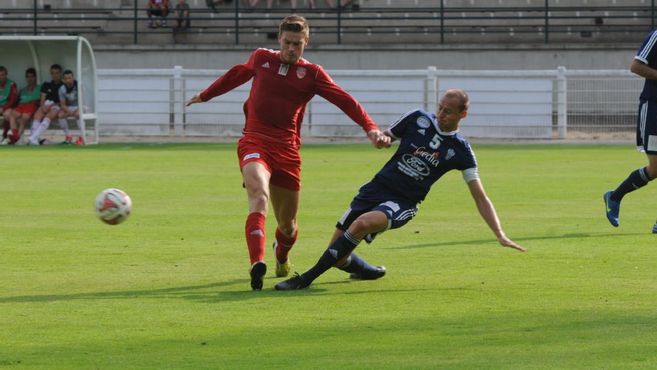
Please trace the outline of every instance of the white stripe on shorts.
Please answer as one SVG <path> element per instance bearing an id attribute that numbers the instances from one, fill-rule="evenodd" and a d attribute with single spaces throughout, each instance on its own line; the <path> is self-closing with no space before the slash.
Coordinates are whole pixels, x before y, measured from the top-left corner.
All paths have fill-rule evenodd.
<path id="1" fill-rule="evenodd" d="M 644 145 L 646 144 L 645 130 L 647 117 L 648 105 L 649 101 L 645 101 L 642 105 L 641 107 L 640 114 L 640 128 L 639 126 L 641 140 Z"/>

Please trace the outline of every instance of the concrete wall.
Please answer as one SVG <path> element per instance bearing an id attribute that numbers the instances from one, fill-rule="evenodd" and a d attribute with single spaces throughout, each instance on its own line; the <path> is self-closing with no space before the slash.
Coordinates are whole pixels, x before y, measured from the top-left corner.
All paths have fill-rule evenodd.
<path id="1" fill-rule="evenodd" d="M 563 66 L 569 69 L 627 69 L 642 40 L 634 40 L 625 47 L 596 45 L 588 47 L 526 45 L 499 47 L 477 46 L 457 47 L 440 47 L 396 48 L 388 50 L 358 47 L 341 47 L 333 46 L 308 48 L 304 56 L 309 60 L 322 65 L 328 69 L 417 69 L 432 65 L 442 69 L 495 70 L 552 69 Z M 94 45 L 99 68 L 169 68 L 175 65 L 193 69 L 223 69 L 246 60 L 253 47 L 231 47 L 217 48 L 198 46 L 111 46 Z M 276 44 L 264 45 L 264 47 L 276 48 Z"/>

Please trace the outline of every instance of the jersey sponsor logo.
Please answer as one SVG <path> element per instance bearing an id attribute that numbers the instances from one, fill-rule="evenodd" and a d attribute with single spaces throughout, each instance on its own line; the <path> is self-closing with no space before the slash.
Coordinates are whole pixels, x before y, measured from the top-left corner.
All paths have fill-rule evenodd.
<path id="1" fill-rule="evenodd" d="M 421 159 L 411 154 L 406 153 L 402 157 L 402 161 L 398 161 L 398 169 L 403 173 L 419 181 L 424 179 L 430 172 L 428 165 Z"/>
<path id="2" fill-rule="evenodd" d="M 286 76 L 288 72 L 289 69 L 289 65 L 287 64 L 281 64 L 279 68 L 278 73 L 279 75 Z"/>
<path id="3" fill-rule="evenodd" d="M 260 66 L 263 68 L 270 68 L 270 66 L 269 62 L 266 62 Z"/>
<path id="4" fill-rule="evenodd" d="M 306 72 L 307 72 L 306 68 L 302 67 L 297 67 L 296 71 L 296 75 L 298 79 L 302 79 L 306 76 Z"/>
<path id="5" fill-rule="evenodd" d="M 260 154 L 258 153 L 252 153 L 248 154 L 243 157 L 243 161 L 245 161 L 249 159 L 258 158 L 260 158 Z"/>
<path id="6" fill-rule="evenodd" d="M 431 124 L 430 120 L 427 117 L 421 116 L 417 118 L 416 123 L 419 127 L 424 129 L 429 128 Z"/>
<path id="7" fill-rule="evenodd" d="M 428 151 L 423 147 L 420 148 L 416 149 L 414 153 L 413 154 L 418 157 L 423 159 L 436 168 L 440 162 L 439 159 L 440 152 L 430 152 Z"/>

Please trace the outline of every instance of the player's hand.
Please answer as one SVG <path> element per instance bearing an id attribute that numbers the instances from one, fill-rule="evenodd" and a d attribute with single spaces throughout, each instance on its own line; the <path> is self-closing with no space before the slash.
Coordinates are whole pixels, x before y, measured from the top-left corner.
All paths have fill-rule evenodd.
<path id="1" fill-rule="evenodd" d="M 383 148 L 387 148 L 391 146 L 391 141 L 390 137 L 389 137 L 379 130 L 375 129 L 368 132 L 367 135 L 370 140 L 372 143 L 372 145 L 378 149 Z"/>
<path id="2" fill-rule="evenodd" d="M 195 95 L 186 103 L 186 106 L 189 106 L 196 103 L 200 103 L 203 102 L 200 96 L 200 93 L 199 93 Z"/>
<path id="3" fill-rule="evenodd" d="M 521 252 L 525 252 L 527 250 L 506 236 L 504 235 L 498 238 L 498 242 L 504 247 L 512 248 Z"/>

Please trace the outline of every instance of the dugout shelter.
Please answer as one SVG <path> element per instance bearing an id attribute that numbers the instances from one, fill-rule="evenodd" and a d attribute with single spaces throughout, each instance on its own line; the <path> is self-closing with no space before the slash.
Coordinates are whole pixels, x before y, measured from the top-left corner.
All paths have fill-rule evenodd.
<path id="1" fill-rule="evenodd" d="M 0 36 L 0 64 L 8 69 L 8 77 L 16 83 L 20 89 L 26 85 L 25 76 L 25 70 L 30 67 L 36 68 L 38 84 L 50 80 L 50 65 L 55 64 L 60 64 L 64 70 L 69 69 L 73 72 L 78 83 L 78 103 L 80 111 L 80 116 L 77 122 L 80 134 L 88 145 L 98 143 L 99 129 L 97 110 L 98 104 L 96 63 L 92 47 L 84 37 L 76 36 Z"/>

